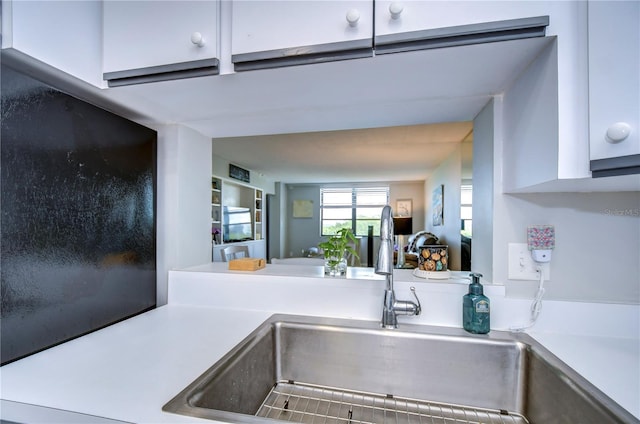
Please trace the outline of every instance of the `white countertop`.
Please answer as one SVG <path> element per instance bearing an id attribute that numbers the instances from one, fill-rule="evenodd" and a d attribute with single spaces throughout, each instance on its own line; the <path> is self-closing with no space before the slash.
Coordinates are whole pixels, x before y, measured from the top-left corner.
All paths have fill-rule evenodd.
<path id="1" fill-rule="evenodd" d="M 170 272 L 170 304 L 7 365 L 0 369 L 2 399 L 71 411 L 128 422 L 145 423 L 213 422 L 162 412 L 162 406 L 220 358 L 274 312 L 378 320 L 382 281 L 375 279 L 321 279 L 282 275 L 267 267 L 272 276 L 241 272 L 216 272 L 194 269 Z M 637 330 L 637 322 L 608 331 L 606 325 L 589 335 L 582 331 L 568 332 L 560 325 L 561 332 L 547 331 L 549 324 L 541 320 L 541 326 L 530 334 L 577 371 L 637 417 L 640 417 L 640 339 L 628 336 Z M 396 276 L 399 298 L 407 298 L 408 284 L 415 285 L 426 309 L 422 317 L 406 317 L 401 321 L 421 324 L 459 326 L 453 322 L 460 310 L 446 302 L 461 303 L 459 296 L 467 287 L 456 282 L 422 283 Z M 609 320 L 617 322 L 638 320 L 638 306 L 619 305 L 575 304 L 576 310 L 605 308 Z M 500 299 L 500 288 L 492 299 L 492 315 L 500 326 L 509 324 L 505 318 L 526 304 Z M 572 316 L 572 303 L 546 302 L 543 315 L 555 321 L 560 314 Z M 3 409 L 2 419 L 12 419 Z"/>
<path id="2" fill-rule="evenodd" d="M 320 265 L 308 265 L 300 263 L 298 261 L 312 260 L 316 262 L 317 258 L 288 258 L 286 259 L 280 259 L 278 263 L 274 264 L 269 264 L 264 268 L 254 271 L 244 272 L 251 275 L 268 276 L 292 276 L 310 278 L 337 279 L 333 277 L 324 276 L 324 267 Z M 385 277 L 381 275 L 375 274 L 374 269 L 370 267 L 348 267 L 346 276 L 343 278 L 337 277 L 338 281 L 346 279 L 349 280 L 375 280 L 384 281 Z M 433 272 L 429 274 L 433 276 L 429 281 L 455 284 L 469 284 L 469 272 L 463 271 L 450 271 L 445 275 L 449 275 L 448 280 L 437 274 L 445 274 L 441 272 Z M 214 262 L 198 266 L 191 267 L 185 270 L 186 272 L 217 273 L 233 275 L 237 275 L 239 271 L 233 271 L 228 269 L 228 263 Z M 426 279 L 413 275 L 414 269 L 396 269 L 393 274 L 397 280 L 419 282 L 425 282 Z"/>
<path id="3" fill-rule="evenodd" d="M 136 423 L 212 422 L 163 412 L 161 407 L 271 315 L 264 312 L 225 311 L 209 308 L 167 305 L 7 365 L 0 368 L 2 399 L 43 406 Z"/>
<path id="4" fill-rule="evenodd" d="M 640 419 L 640 341 L 636 339 L 629 339 L 612 337 L 592 336 L 531 332 L 530 335 L 597 387 L 634 415 Z"/>

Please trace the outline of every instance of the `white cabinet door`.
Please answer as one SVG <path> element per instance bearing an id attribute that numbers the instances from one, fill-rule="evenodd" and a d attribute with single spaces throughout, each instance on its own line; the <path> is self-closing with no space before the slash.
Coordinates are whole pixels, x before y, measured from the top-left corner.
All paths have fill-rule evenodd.
<path id="1" fill-rule="evenodd" d="M 8 54 L 12 54 L 16 51 L 38 60 L 98 87 L 103 86 L 101 67 L 101 14 L 102 10 L 100 2 L 89 0 L 65 1 L 19 1 L 5 0 L 0 2 L 2 23 L 2 48 Z"/>
<path id="2" fill-rule="evenodd" d="M 217 67 L 219 55 L 219 0 L 191 1 L 128 1 L 106 0 L 103 5 L 103 71 L 107 80 L 154 74 L 164 74 L 172 72 L 194 72 L 194 69 Z"/>
<path id="3" fill-rule="evenodd" d="M 589 108 L 590 156 L 592 161 L 640 154 L 640 1 L 590 1 L 588 5 L 589 63 Z M 609 161 L 609 167 L 616 168 L 619 161 Z M 635 159 L 635 166 L 640 168 L 640 156 Z"/>
<path id="4" fill-rule="evenodd" d="M 340 58 L 334 53 L 349 51 L 359 53 L 361 58 L 366 52 L 370 57 L 373 34 L 373 2 L 369 0 L 320 0 L 298 1 L 264 0 L 235 0 L 232 4 L 232 60 L 238 70 L 238 63 L 279 59 L 287 59 L 304 56 L 313 63 L 320 61 L 323 55 L 333 55 L 334 60 Z"/>
<path id="5" fill-rule="evenodd" d="M 502 168 L 500 172 L 503 192 L 508 193 L 543 192 L 573 192 L 640 191 L 640 175 L 622 175 L 611 178 L 591 178 L 589 162 L 587 94 L 588 88 L 587 79 L 586 30 L 583 38 L 562 37 L 551 38 L 548 46 L 513 82 L 505 91 L 502 96 L 496 97 L 496 136 L 496 158 Z M 585 63 L 569 56 L 574 49 L 577 57 L 583 57 Z M 575 25 L 586 29 L 586 14 L 583 25 Z"/>
<path id="6" fill-rule="evenodd" d="M 375 30 L 376 36 L 404 32 L 416 31 L 506 20 L 525 18 L 546 15 L 551 15 L 556 7 L 553 1 L 434 1 L 421 0 L 411 1 L 375 0 Z"/>
<path id="7" fill-rule="evenodd" d="M 401 51 L 422 48 L 445 47 L 466 44 L 473 42 L 488 42 L 544 35 L 545 27 L 549 25 L 548 35 L 556 35 L 554 28 L 554 19 L 556 15 L 564 15 L 566 8 L 560 2 L 548 1 L 431 1 L 420 0 L 411 1 L 377 0 L 375 4 L 375 41 L 376 53 Z M 405 48 L 393 47 L 398 43 L 405 43 Z"/>

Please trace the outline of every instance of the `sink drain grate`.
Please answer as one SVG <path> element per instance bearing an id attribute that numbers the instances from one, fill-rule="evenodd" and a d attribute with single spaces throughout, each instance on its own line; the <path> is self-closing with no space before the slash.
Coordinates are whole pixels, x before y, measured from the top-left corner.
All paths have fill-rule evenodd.
<path id="1" fill-rule="evenodd" d="M 371 424 L 403 423 L 454 424 L 468 423 L 477 424 L 525 424 L 529 422 L 521 415 L 497 410 L 481 409 L 440 403 L 419 401 L 391 396 L 361 393 L 290 382 L 278 382 L 266 398 L 255 416 L 300 423 Z"/>

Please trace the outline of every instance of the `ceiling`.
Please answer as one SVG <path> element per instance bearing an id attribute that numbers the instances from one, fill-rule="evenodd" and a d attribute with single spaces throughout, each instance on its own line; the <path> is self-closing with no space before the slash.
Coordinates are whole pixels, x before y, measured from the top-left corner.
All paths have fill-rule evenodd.
<path id="1" fill-rule="evenodd" d="M 138 112 L 137 120 L 149 125 L 180 123 L 214 139 L 214 153 L 237 164 L 258 172 L 273 180 L 287 182 L 330 181 L 339 176 L 342 181 L 359 181 L 403 179 L 423 179 L 455 145 L 470 137 L 472 120 L 493 95 L 501 93 L 550 41 L 548 37 L 383 55 L 368 58 L 237 73 L 106 89 L 108 98 Z M 375 131 L 360 131 L 368 128 L 379 129 Z"/>
<path id="2" fill-rule="evenodd" d="M 472 122 L 428 124 L 421 125 L 333 131 L 225 138 L 216 138 L 213 142 L 213 153 L 277 181 L 292 183 L 304 183 L 396 181 L 410 181 L 425 180 L 431 171 L 451 155 L 462 141 L 472 142 Z"/>

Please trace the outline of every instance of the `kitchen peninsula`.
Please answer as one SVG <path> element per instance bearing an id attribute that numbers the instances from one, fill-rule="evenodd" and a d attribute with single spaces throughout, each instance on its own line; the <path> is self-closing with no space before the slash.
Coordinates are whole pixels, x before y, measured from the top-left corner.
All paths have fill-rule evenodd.
<path id="1" fill-rule="evenodd" d="M 208 264 L 169 272 L 169 304 L 146 313 L 7 365 L 1 368 L 2 400 L 37 405 L 129 422 L 145 423 L 206 422 L 210 421 L 165 413 L 161 409 L 164 404 L 209 367 L 273 313 L 337 317 L 373 321 L 378 321 L 385 281 L 368 268 L 353 269 L 347 278 L 328 278 L 318 274 L 322 268 L 290 265 L 270 265 L 256 272 L 227 271 L 226 264 Z M 547 301 L 538 322 L 530 334 L 635 416 L 640 418 L 640 383 L 637 378 L 640 372 L 639 310 L 638 306 Z M 409 324 L 461 327 L 461 299 L 467 288 L 464 278 L 441 281 L 417 279 L 410 271 L 398 270 L 395 275 L 397 296 L 408 296 L 410 286 L 415 286 L 425 311 L 418 317 L 400 317 L 400 327 Z M 492 300 L 492 331 L 505 330 L 526 320 L 531 300 L 505 299 L 504 287 L 487 284 L 484 291 Z M 2 419 L 21 420 L 10 412 L 3 401 Z"/>

